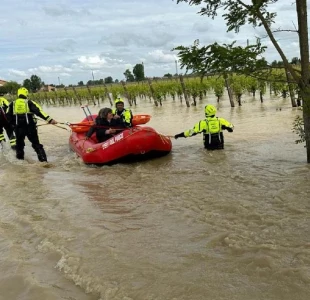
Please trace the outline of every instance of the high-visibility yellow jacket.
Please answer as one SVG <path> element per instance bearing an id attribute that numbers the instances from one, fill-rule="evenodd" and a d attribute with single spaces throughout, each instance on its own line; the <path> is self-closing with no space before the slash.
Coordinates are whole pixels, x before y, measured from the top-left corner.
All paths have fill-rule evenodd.
<path id="1" fill-rule="evenodd" d="M 112 112 L 115 116 L 116 114 L 120 116 L 123 122 L 126 126 L 131 127 L 132 123 L 132 119 L 133 117 L 132 113 L 130 109 L 124 109 L 121 111 L 119 111 L 115 109 L 113 109 Z"/>
<path id="2" fill-rule="evenodd" d="M 231 132 L 233 131 L 234 125 L 222 118 L 213 116 L 211 117 L 206 117 L 206 119 L 202 120 L 195 124 L 193 128 L 185 131 L 183 134 L 184 137 L 188 137 L 193 136 L 200 133 L 203 133 L 203 137 L 204 143 L 205 148 L 212 150 L 217 149 L 224 149 L 224 140 L 223 129 L 226 129 Z"/>
<path id="3" fill-rule="evenodd" d="M 4 110 L 5 112 L 6 110 L 9 105 L 9 103 L 7 99 L 3 97 L 0 97 L 0 108 L 1 106 Z"/>
<path id="4" fill-rule="evenodd" d="M 36 120 L 35 115 L 39 117 L 48 122 L 50 122 L 52 119 L 49 115 L 42 110 L 41 106 L 34 101 L 26 99 L 19 98 L 14 101 L 10 103 L 8 108 L 7 111 L 7 117 L 10 123 L 14 123 L 16 125 L 21 125 L 25 123 L 28 124 L 35 124 Z"/>
<path id="5" fill-rule="evenodd" d="M 184 134 L 185 137 L 189 137 L 203 132 L 205 134 L 216 134 L 221 133 L 223 129 L 227 129 L 228 128 L 232 129 L 234 128 L 233 124 L 222 118 L 217 117 L 213 116 L 214 117 L 207 117 L 206 119 L 202 120 L 195 124 L 193 128 L 185 131 Z"/>

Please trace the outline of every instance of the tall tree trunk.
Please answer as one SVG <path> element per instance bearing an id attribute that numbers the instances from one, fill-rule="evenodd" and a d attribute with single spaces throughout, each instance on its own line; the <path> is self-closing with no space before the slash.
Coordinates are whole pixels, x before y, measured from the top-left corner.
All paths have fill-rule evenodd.
<path id="1" fill-rule="evenodd" d="M 305 88 L 301 89 L 301 95 L 303 102 L 303 115 L 304 127 L 306 144 L 307 158 L 307 162 L 310 163 L 310 112 L 310 84 L 308 84 L 308 87 L 303 87 Z"/>
<path id="2" fill-rule="evenodd" d="M 301 67 L 301 79 L 299 83 L 298 83 L 300 88 L 303 102 L 303 113 L 305 136 L 306 141 L 307 157 L 307 162 L 310 163 L 310 85 L 309 78 L 310 80 L 309 59 L 309 45 L 308 32 L 307 9 L 307 0 L 296 0 L 296 6 L 298 22 L 298 28 L 300 49 Z"/>

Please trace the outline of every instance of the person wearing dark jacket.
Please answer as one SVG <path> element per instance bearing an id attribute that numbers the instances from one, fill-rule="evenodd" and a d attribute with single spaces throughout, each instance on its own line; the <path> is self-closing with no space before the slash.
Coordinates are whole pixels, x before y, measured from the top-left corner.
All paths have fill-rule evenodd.
<path id="1" fill-rule="evenodd" d="M 9 122 L 8 122 L 6 114 L 6 111 L 9 105 L 9 102 L 3 96 L 3 94 L 0 94 L 0 145 L 1 143 L 1 142 L 5 142 L 5 138 L 3 130 L 4 128 L 6 132 L 9 139 L 10 144 L 12 149 L 15 149 L 16 147 L 16 139 L 15 137 L 13 128 Z"/>
<path id="2" fill-rule="evenodd" d="M 121 132 L 122 128 L 126 129 L 126 124 L 124 124 L 120 118 L 118 119 L 114 119 L 113 116 L 112 109 L 108 108 L 104 108 L 99 111 L 97 118 L 95 119 L 95 123 L 89 130 L 86 134 L 86 139 L 89 139 L 93 134 L 95 131 L 98 143 L 104 142 L 105 141 L 111 138 L 117 132 Z M 112 128 L 114 127 L 119 127 L 117 128 Z"/>
<path id="3" fill-rule="evenodd" d="M 22 160 L 24 159 L 25 136 L 32 144 L 32 146 L 36 153 L 40 162 L 47 162 L 46 154 L 42 144 L 40 144 L 37 130 L 36 121 L 36 115 L 51 124 L 57 124 L 57 122 L 44 112 L 40 106 L 34 101 L 28 99 L 29 91 L 24 87 L 19 88 L 17 94 L 19 98 L 10 103 L 6 113 L 9 123 L 13 126 L 16 136 L 16 158 Z"/>

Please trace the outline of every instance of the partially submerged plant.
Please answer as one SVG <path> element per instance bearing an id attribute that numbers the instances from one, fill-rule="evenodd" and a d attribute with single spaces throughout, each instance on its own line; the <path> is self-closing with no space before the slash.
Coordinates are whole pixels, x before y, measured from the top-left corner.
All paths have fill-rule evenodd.
<path id="1" fill-rule="evenodd" d="M 302 143 L 306 141 L 305 137 L 304 122 L 303 118 L 299 116 L 297 116 L 294 121 L 292 131 L 297 134 L 298 134 L 299 138 L 300 139 L 295 140 L 296 145 L 297 144 Z"/>

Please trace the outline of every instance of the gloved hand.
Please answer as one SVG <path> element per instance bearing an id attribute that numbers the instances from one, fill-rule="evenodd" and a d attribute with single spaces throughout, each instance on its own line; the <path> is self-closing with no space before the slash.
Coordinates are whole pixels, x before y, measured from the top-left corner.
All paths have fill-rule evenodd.
<path id="1" fill-rule="evenodd" d="M 52 119 L 52 121 L 51 119 L 49 123 L 54 125 L 58 123 L 56 120 Z"/>
<path id="2" fill-rule="evenodd" d="M 177 134 L 173 137 L 176 139 L 180 138 L 181 137 L 185 137 L 184 132 Z"/>
<path id="3" fill-rule="evenodd" d="M 226 125 L 222 125 L 222 129 L 225 130 L 225 129 L 229 132 L 233 132 L 233 128 L 225 126 Z"/>

